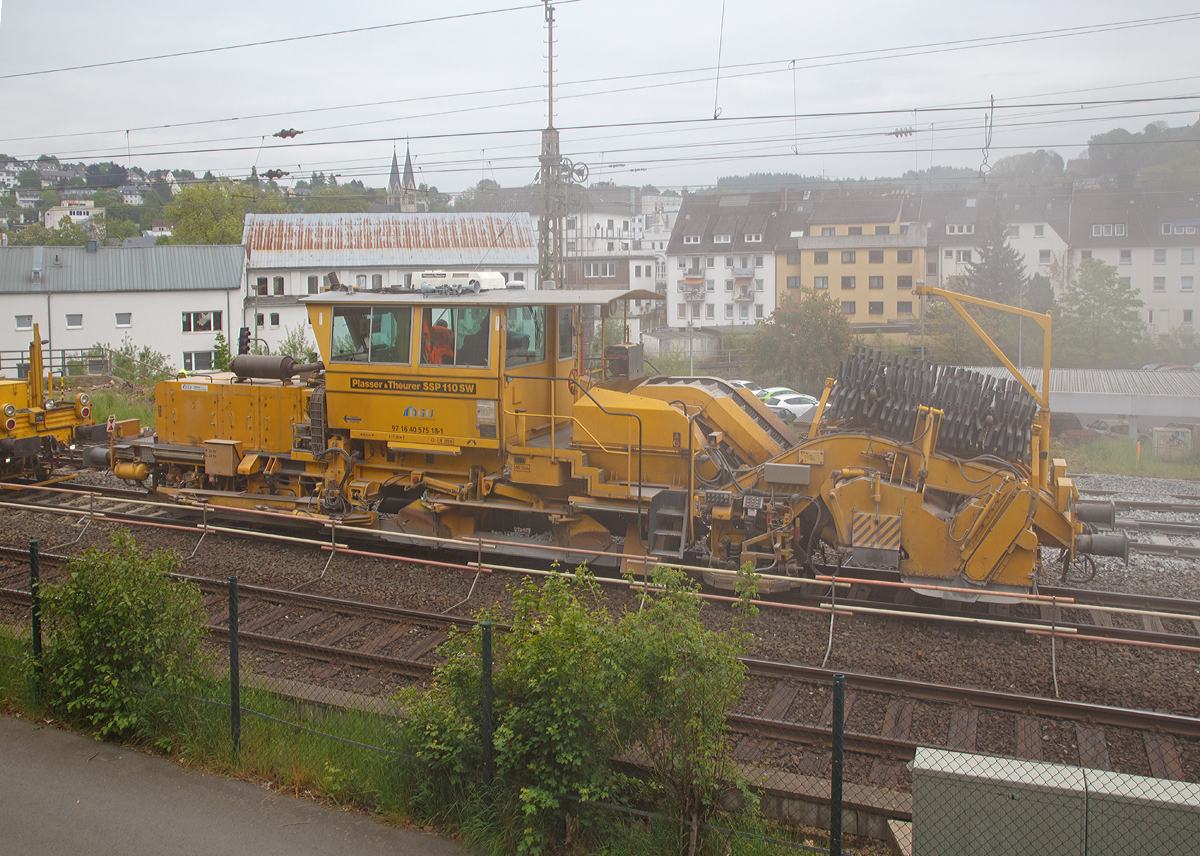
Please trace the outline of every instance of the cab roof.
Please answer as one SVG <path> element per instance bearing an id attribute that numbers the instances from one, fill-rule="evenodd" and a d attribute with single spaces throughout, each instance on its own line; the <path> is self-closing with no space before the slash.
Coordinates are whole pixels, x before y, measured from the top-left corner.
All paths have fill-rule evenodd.
<path id="1" fill-rule="evenodd" d="M 551 290 L 491 289 L 474 293 L 466 292 L 458 295 L 433 293 L 425 294 L 416 289 L 381 291 L 330 291 L 301 298 L 300 302 L 307 304 L 355 305 L 360 304 L 389 305 L 430 305 L 525 306 L 539 305 L 572 306 L 602 305 L 619 300 L 664 300 L 665 296 L 644 289 L 628 290 Z"/>

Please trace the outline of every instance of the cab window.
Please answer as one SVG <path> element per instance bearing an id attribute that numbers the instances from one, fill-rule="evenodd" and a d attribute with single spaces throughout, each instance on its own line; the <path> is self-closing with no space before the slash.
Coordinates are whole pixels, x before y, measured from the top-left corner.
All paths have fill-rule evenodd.
<path id="1" fill-rule="evenodd" d="M 558 360 L 565 360 L 575 357 L 575 349 L 576 343 L 574 325 L 574 307 L 560 307 L 558 311 L 558 325 L 557 329 L 558 345 Z"/>
<path id="2" fill-rule="evenodd" d="M 505 357 L 505 364 L 510 367 L 542 362 L 546 356 L 546 308 L 542 306 L 515 306 L 509 308 L 507 315 Z"/>
<path id="3" fill-rule="evenodd" d="M 487 367 L 489 360 L 490 326 L 491 309 L 484 307 L 430 307 L 422 310 L 421 349 L 420 365 L 441 365 Z"/>
<path id="4" fill-rule="evenodd" d="M 409 364 L 411 351 L 411 308 L 364 307 L 334 307 L 332 333 L 331 360 L 335 362 L 355 362 L 389 364 Z"/>

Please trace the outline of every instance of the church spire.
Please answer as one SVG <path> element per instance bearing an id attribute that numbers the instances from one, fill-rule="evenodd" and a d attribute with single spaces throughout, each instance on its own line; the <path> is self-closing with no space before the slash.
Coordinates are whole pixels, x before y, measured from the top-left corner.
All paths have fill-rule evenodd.
<path id="1" fill-rule="evenodd" d="M 387 189 L 388 196 L 401 193 L 402 188 L 396 152 L 394 148 L 390 176 Z"/>
<path id="2" fill-rule="evenodd" d="M 406 191 L 411 191 L 416 190 L 416 186 L 413 169 L 410 148 L 406 143 L 406 159 L 404 168 L 402 188 Z M 395 156 L 394 154 L 393 167 L 393 176 L 395 173 Z"/>

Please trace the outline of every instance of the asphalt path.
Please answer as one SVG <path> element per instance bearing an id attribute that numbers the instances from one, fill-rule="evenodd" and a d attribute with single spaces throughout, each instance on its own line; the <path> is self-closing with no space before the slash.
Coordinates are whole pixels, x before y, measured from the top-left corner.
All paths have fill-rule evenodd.
<path id="1" fill-rule="evenodd" d="M 364 815 L 333 809 L 307 800 L 281 795 L 256 785 L 183 768 L 166 759 L 7 716 L 0 716 L 0 854 L 51 856 L 118 854 L 125 856 L 159 856 L 163 854 L 285 856 L 348 854 L 403 856 L 465 856 L 468 852 L 456 842 L 416 831 L 387 827 Z"/>

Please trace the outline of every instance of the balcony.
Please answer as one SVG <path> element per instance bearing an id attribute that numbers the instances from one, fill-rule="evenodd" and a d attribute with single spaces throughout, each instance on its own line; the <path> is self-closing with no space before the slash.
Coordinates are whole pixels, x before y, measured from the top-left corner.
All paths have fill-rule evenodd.
<path id="1" fill-rule="evenodd" d="M 704 301 L 708 292 L 703 289 L 687 289 L 682 292 L 685 300 L 690 303 L 695 302 L 700 303 Z"/>
<path id="2" fill-rule="evenodd" d="M 732 274 L 735 278 L 740 277 L 753 277 L 754 273 L 754 268 L 746 268 L 734 267 L 732 270 Z"/>
<path id="3" fill-rule="evenodd" d="M 760 292 L 756 291 L 752 284 L 748 286 L 738 286 L 733 293 L 733 300 L 740 302 L 752 302 Z"/>

